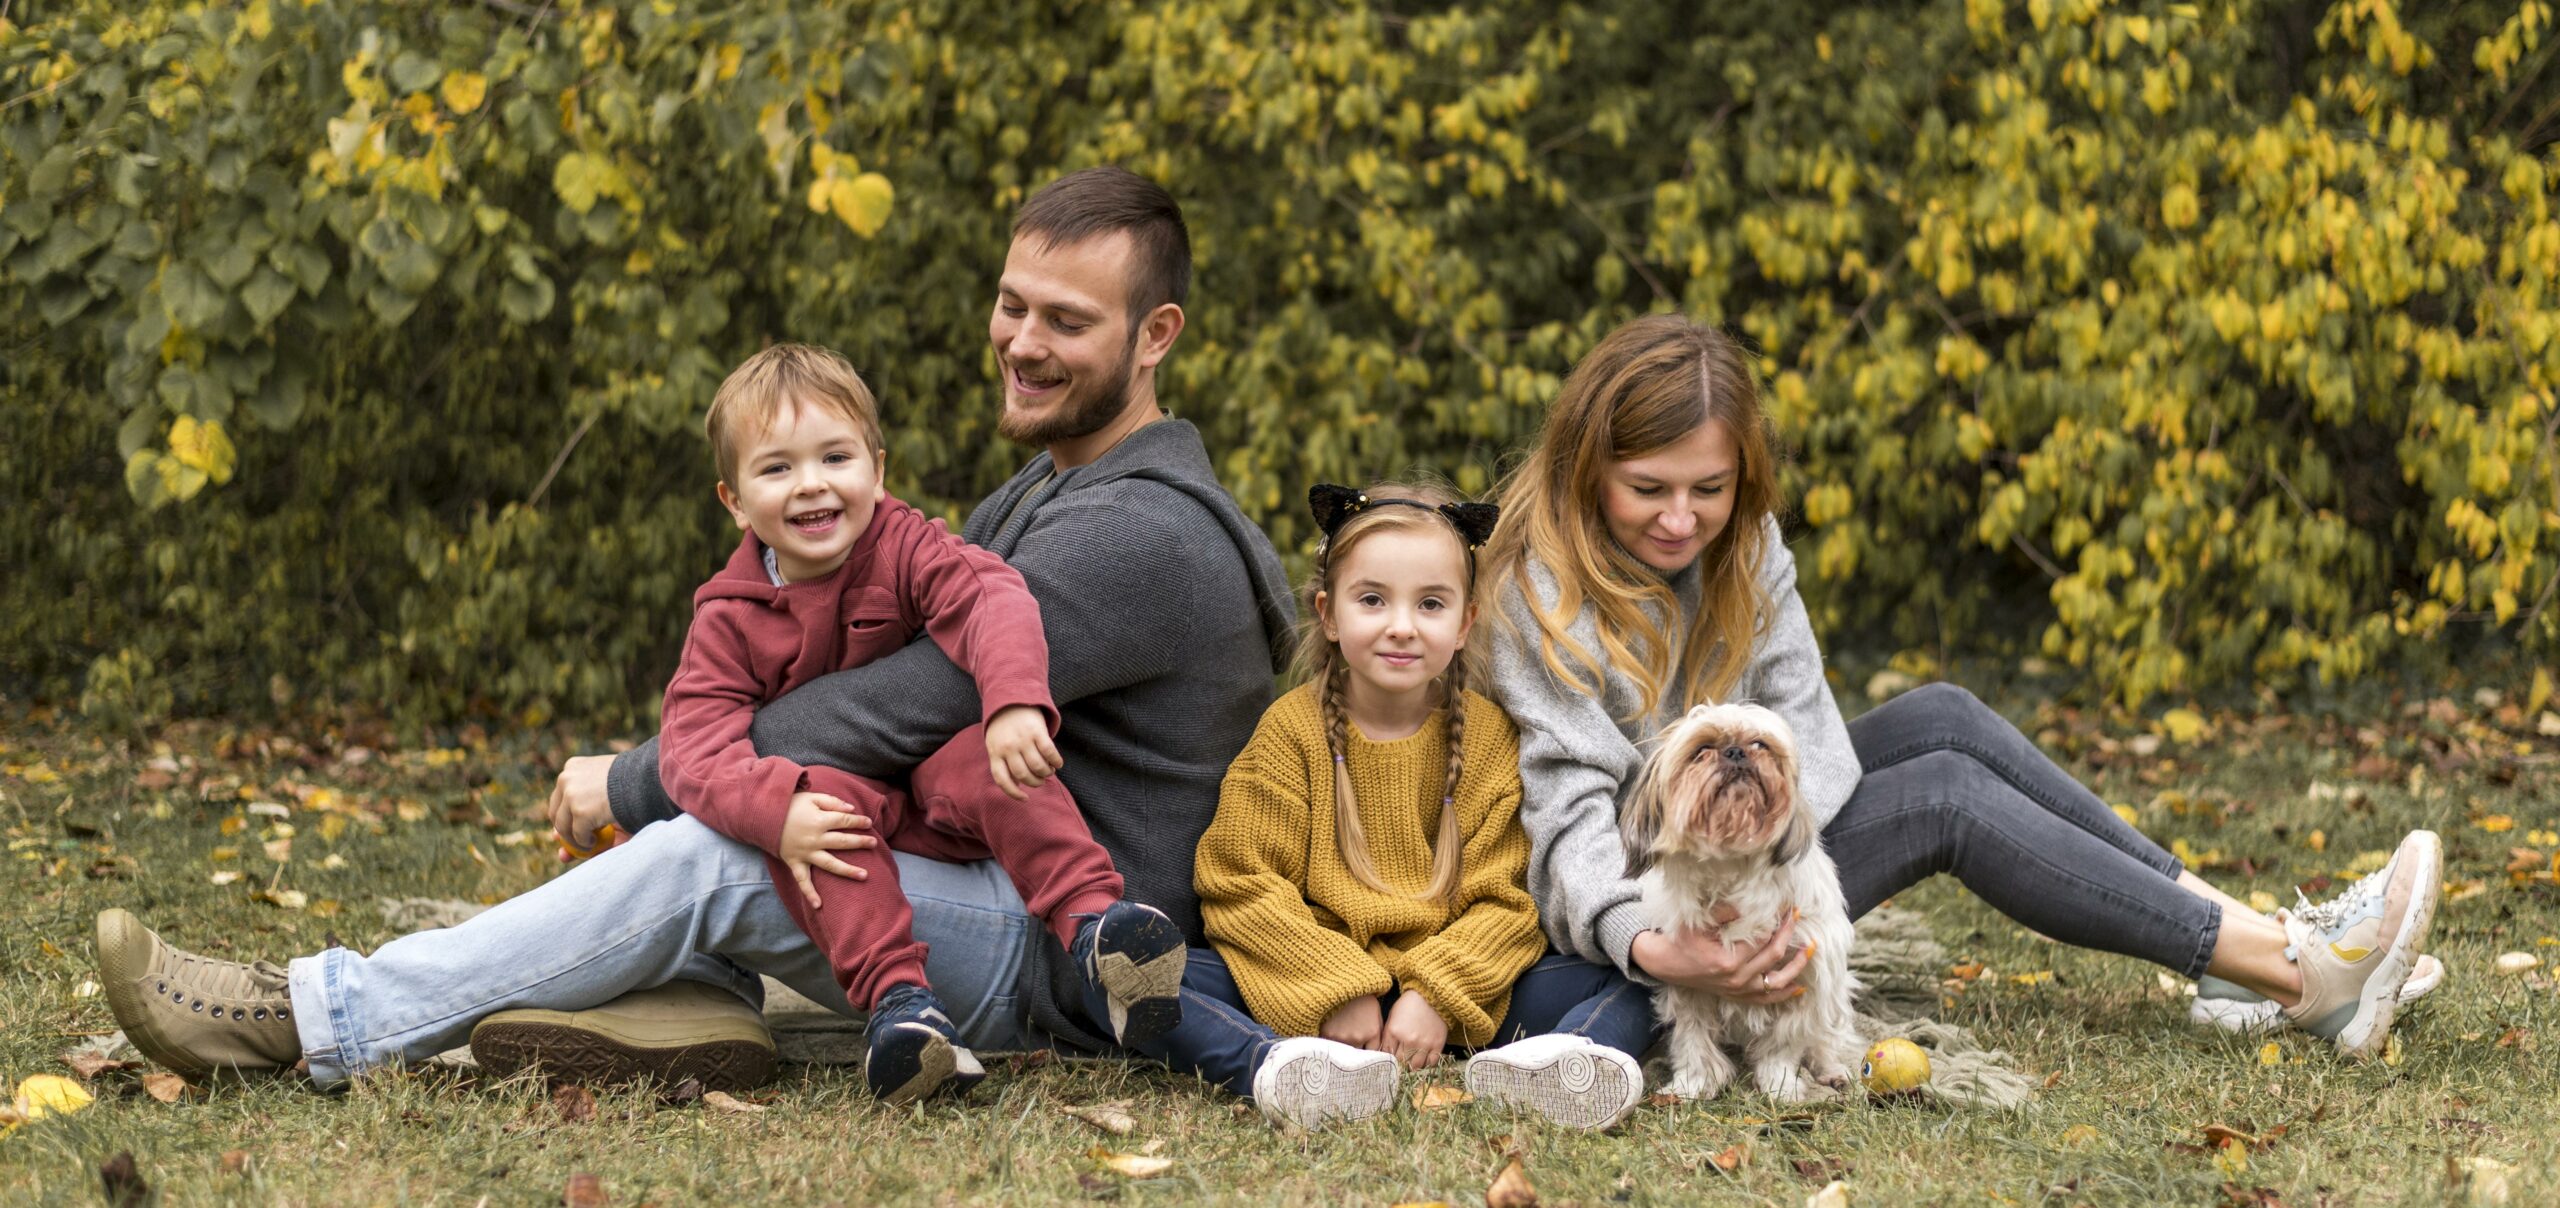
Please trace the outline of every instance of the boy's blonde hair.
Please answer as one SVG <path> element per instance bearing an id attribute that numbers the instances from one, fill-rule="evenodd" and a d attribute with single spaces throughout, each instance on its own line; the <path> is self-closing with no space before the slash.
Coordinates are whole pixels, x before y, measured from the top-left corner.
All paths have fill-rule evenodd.
<path id="1" fill-rule="evenodd" d="M 1485 551 L 1484 579 L 1498 590 L 1518 590 L 1535 616 L 1542 659 L 1558 680 L 1597 694 L 1606 670 L 1627 676 L 1637 689 L 1639 717 L 1653 716 L 1675 683 L 1683 685 L 1681 707 L 1726 699 L 1734 689 L 1772 609 L 1757 581 L 1768 538 L 1765 522 L 1780 499 L 1775 447 L 1749 358 L 1732 336 L 1676 315 L 1656 315 L 1629 322 L 1609 334 L 1577 364 L 1563 384 L 1536 445 L 1500 490 L 1501 520 Z M 1679 621 L 1678 601 L 1668 584 L 1610 537 L 1600 508 L 1604 479 L 1612 463 L 1646 456 L 1683 439 L 1707 423 L 1724 423 L 1740 454 L 1732 511 L 1723 531 L 1700 555 L 1702 606 L 1686 631 L 1674 631 L 1655 618 Z M 1553 609 L 1541 607 L 1527 569 L 1533 560 L 1552 571 L 1560 591 Z M 1567 632 L 1587 603 L 1597 613 L 1600 651 L 1589 650 Z M 1510 625 L 1506 610 L 1496 608 L 1496 623 Z"/>
<path id="2" fill-rule="evenodd" d="M 1363 493 L 1368 498 L 1409 500 L 1424 507 L 1370 507 L 1345 520 L 1321 546 L 1303 596 L 1304 616 L 1297 662 L 1307 679 L 1315 683 L 1328 749 L 1332 758 L 1337 849 L 1354 878 L 1373 892 L 1403 897 L 1405 892 L 1386 885 L 1371 857 L 1347 765 L 1347 679 L 1349 671 L 1336 642 L 1326 634 L 1316 597 L 1322 592 L 1331 603 L 1334 572 L 1357 544 L 1372 534 L 1391 531 L 1441 532 L 1461 547 L 1469 574 L 1463 608 L 1473 608 L 1475 555 L 1450 519 L 1434 511 L 1439 505 L 1460 502 L 1459 497 L 1430 484 L 1385 481 L 1370 484 Z M 1422 901 L 1450 901 L 1458 888 L 1461 845 L 1454 796 L 1463 774 L 1464 698 L 1473 647 L 1461 649 L 1442 676 L 1440 694 L 1445 715 L 1447 762 L 1430 878 L 1423 890 L 1409 896 Z"/>
<path id="3" fill-rule="evenodd" d="M 735 490 L 738 463 L 750 441 L 770 427 L 784 406 L 797 399 L 831 410 L 858 428 L 876 452 L 884 444 L 874 396 L 848 361 L 830 350 L 805 344 L 783 343 L 763 349 L 736 368 L 719 387 L 706 418 L 705 428 L 720 480 Z"/>

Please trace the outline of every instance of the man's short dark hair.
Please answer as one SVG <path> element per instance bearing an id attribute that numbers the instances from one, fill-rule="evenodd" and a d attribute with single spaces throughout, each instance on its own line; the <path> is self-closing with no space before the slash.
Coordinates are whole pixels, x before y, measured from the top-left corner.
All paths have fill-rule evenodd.
<path id="1" fill-rule="evenodd" d="M 1135 250 L 1128 302 L 1132 328 L 1157 307 L 1168 302 L 1179 305 L 1186 300 L 1191 271 L 1191 257 L 1186 225 L 1178 204 L 1162 187 L 1143 177 L 1114 165 L 1073 171 L 1040 189 L 1017 211 L 1012 228 L 1013 238 L 1037 237 L 1043 251 L 1122 231 L 1129 233 Z"/>

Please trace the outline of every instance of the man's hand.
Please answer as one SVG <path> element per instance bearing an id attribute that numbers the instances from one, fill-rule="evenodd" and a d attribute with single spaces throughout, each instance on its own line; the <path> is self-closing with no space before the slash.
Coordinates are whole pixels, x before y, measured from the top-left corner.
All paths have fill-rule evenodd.
<path id="1" fill-rule="evenodd" d="M 1374 996 L 1362 996 L 1351 999 L 1336 1008 L 1321 1022 L 1319 1037 L 1363 1049 L 1376 1049 L 1382 1030 L 1383 1017 L 1379 999 Z"/>
<path id="2" fill-rule="evenodd" d="M 815 909 L 822 905 L 809 871 L 813 867 L 853 880 L 867 880 L 867 871 L 846 863 L 833 852 L 876 847 L 876 837 L 846 832 L 870 829 L 871 820 L 840 799 L 824 793 L 800 792 L 792 796 L 776 856 L 785 862 L 810 908 Z"/>
<path id="3" fill-rule="evenodd" d="M 1644 972 L 1665 983 L 1708 992 L 1729 1001 L 1762 1005 L 1778 1004 L 1803 992 L 1794 983 L 1814 949 L 1810 944 L 1800 949 L 1792 947 L 1797 913 L 1793 913 L 1766 941 L 1754 948 L 1726 944 L 1718 931 L 1673 932 L 1650 930 L 1640 933 L 1630 950 L 1631 960 Z"/>
<path id="4" fill-rule="evenodd" d="M 1422 995 L 1406 989 L 1387 1013 L 1379 1040 L 1372 1048 L 1392 1054 L 1407 1071 L 1427 1068 L 1440 1062 L 1448 1036 L 1446 1021 Z"/>
<path id="5" fill-rule="evenodd" d="M 1003 708 L 987 723 L 984 732 L 992 776 L 998 787 L 1015 800 L 1026 800 L 1030 789 L 1041 785 L 1064 763 L 1048 732 L 1045 714 L 1033 706 L 1016 705 Z"/>
<path id="6" fill-rule="evenodd" d="M 608 775 L 614 756 L 575 756 L 566 760 L 549 796 L 545 812 L 555 833 L 572 849 L 584 851 L 595 848 L 597 831 L 613 820 L 607 793 Z"/>

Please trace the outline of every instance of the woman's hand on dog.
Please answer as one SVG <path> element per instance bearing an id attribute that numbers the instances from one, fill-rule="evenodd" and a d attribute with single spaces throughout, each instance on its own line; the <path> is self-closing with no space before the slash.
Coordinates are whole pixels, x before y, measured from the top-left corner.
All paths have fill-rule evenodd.
<path id="1" fill-rule="evenodd" d="M 1373 1048 L 1394 1056 L 1407 1071 L 1427 1068 L 1440 1062 L 1448 1037 L 1446 1021 L 1421 994 L 1405 991 L 1387 1012 L 1381 1034 Z"/>
<path id="2" fill-rule="evenodd" d="M 1360 996 L 1343 1003 L 1326 1016 L 1320 1025 L 1318 1034 L 1321 1038 L 1363 1049 L 1378 1049 L 1383 1027 L 1383 1015 L 1378 997 Z"/>
<path id="3" fill-rule="evenodd" d="M 1649 975 L 1665 983 L 1712 994 L 1729 1001 L 1771 1006 L 1801 994 L 1804 989 L 1794 984 L 1812 954 L 1809 947 L 1795 947 L 1793 937 L 1797 917 L 1793 913 L 1767 940 L 1755 947 L 1728 945 L 1715 930 L 1676 932 L 1653 929 L 1639 933 L 1630 950 L 1631 961 Z"/>

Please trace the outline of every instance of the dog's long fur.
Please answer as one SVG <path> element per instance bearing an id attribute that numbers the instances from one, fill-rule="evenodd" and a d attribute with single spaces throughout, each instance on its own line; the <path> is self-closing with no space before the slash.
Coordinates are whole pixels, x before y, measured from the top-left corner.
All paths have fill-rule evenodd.
<path id="1" fill-rule="evenodd" d="M 1817 945 L 1796 982 L 1806 993 L 1772 1006 L 1741 1004 L 1704 992 L 1666 986 L 1655 994 L 1656 1012 L 1670 1024 L 1671 1093 L 1686 1098 L 1713 1098 L 1729 1083 L 1736 1069 L 1724 1046 L 1738 1044 L 1761 1091 L 1783 1101 L 1801 1101 L 1845 1085 L 1861 1054 L 1850 1001 L 1857 987 L 1847 963 L 1853 931 L 1835 869 L 1798 797 L 1793 737 L 1783 719 L 1758 705 L 1728 704 L 1695 707 L 1661 738 L 1623 807 L 1620 822 L 1630 876 L 1640 878 L 1649 919 L 1664 931 L 1717 929 L 1728 945 L 1753 950 L 1782 926 L 1790 909 L 1802 910 L 1793 940 Z M 1718 907 L 1730 907 L 1736 917 L 1717 924 Z"/>

